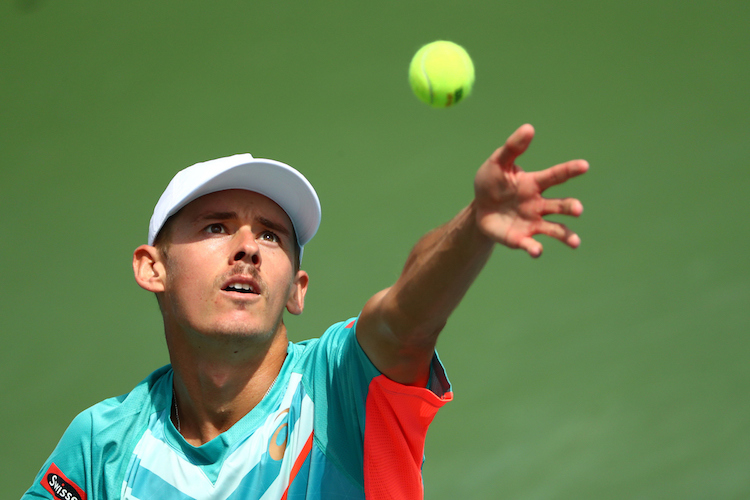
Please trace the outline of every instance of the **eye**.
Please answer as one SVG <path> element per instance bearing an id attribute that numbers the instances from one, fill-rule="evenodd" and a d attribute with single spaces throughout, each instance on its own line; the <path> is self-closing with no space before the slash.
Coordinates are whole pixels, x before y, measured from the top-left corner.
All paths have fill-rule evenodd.
<path id="1" fill-rule="evenodd" d="M 209 225 L 203 230 L 205 231 L 212 234 L 224 234 L 228 233 L 224 225 L 219 223 L 214 223 Z"/>
<path id="2" fill-rule="evenodd" d="M 270 242 L 279 243 L 280 241 L 279 237 L 274 233 L 270 231 L 264 231 L 260 236 L 261 240 Z"/>

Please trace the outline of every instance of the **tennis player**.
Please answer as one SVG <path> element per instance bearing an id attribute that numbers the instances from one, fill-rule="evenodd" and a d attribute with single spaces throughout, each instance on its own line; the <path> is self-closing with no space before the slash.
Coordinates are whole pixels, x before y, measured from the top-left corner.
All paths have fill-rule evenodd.
<path id="1" fill-rule="evenodd" d="M 148 243 L 134 250 L 133 267 L 137 284 L 155 294 L 162 313 L 170 364 L 151 374 L 128 394 L 103 401 L 82 412 L 73 421 L 23 497 L 66 500 L 305 499 L 416 499 L 424 497 L 421 472 L 426 431 L 438 409 L 452 398 L 451 386 L 435 350 L 437 336 L 498 243 L 539 257 L 543 246 L 532 237 L 544 233 L 575 249 L 581 241 L 564 225 L 543 219 L 546 214 L 580 215 L 583 209 L 578 199 L 543 199 L 544 190 L 588 171 L 584 160 L 569 161 L 538 172 L 524 172 L 515 162 L 531 143 L 535 129 L 524 124 L 479 169 L 474 180 L 475 198 L 449 222 L 427 234 L 415 245 L 396 284 L 373 295 L 358 316 L 334 324 L 317 339 L 291 344 L 283 319 L 284 311 L 301 314 L 310 276 L 300 268 L 304 247 L 318 230 L 321 212 L 316 191 L 299 172 L 280 162 L 238 155 L 197 164 L 178 173 L 159 199 L 150 222 Z"/>

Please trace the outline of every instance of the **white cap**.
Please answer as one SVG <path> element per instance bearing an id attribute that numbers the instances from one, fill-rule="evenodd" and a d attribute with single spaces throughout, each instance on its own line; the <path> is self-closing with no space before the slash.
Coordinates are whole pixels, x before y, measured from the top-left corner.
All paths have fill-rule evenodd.
<path id="1" fill-rule="evenodd" d="M 253 158 L 251 154 L 240 154 L 195 164 L 177 173 L 162 194 L 156 205 L 149 225 L 148 244 L 153 245 L 157 235 L 168 218 L 192 201 L 204 195 L 219 191 L 231 189 L 243 189 L 259 193 L 271 199 L 285 211 L 293 224 L 300 250 L 300 260 L 303 247 L 316 233 L 321 221 L 321 209 L 319 199 L 313 187 L 301 173 L 288 165 L 274 160 Z"/>

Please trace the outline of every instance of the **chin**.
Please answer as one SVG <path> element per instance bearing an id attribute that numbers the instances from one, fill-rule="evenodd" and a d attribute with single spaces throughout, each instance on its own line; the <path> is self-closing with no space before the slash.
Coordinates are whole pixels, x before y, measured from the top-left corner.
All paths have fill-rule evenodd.
<path id="1" fill-rule="evenodd" d="M 225 339 L 231 342 L 243 341 L 264 342 L 273 338 L 279 331 L 278 325 L 264 327 L 251 325 L 246 322 L 237 323 L 233 322 L 227 324 L 223 324 L 215 328 L 203 331 L 203 335 L 216 339 Z"/>

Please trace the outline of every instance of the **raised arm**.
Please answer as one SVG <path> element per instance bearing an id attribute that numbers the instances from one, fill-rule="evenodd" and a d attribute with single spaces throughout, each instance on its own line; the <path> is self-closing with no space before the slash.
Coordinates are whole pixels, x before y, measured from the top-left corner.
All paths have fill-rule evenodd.
<path id="1" fill-rule="evenodd" d="M 406 384 L 419 385 L 426 384 L 437 338 L 445 323 L 487 261 L 496 243 L 525 250 L 533 257 L 539 257 L 543 246 L 532 236 L 542 234 L 553 237 L 575 249 L 580 243 L 579 237 L 562 224 L 545 220 L 543 216 L 551 214 L 580 215 L 583 210 L 581 202 L 573 198 L 547 199 L 541 195 L 548 188 L 588 171 L 588 163 L 582 160 L 569 161 L 538 172 L 525 172 L 514 162 L 528 147 L 535 133 L 532 125 L 524 125 L 514 132 L 502 147 L 495 151 L 479 169 L 474 180 L 475 199 L 448 223 L 430 232 L 419 241 L 410 254 L 401 275 L 393 286 L 378 293 L 369 300 L 361 313 L 357 328 L 358 340 L 370 359 L 380 371 L 393 380 Z"/>

